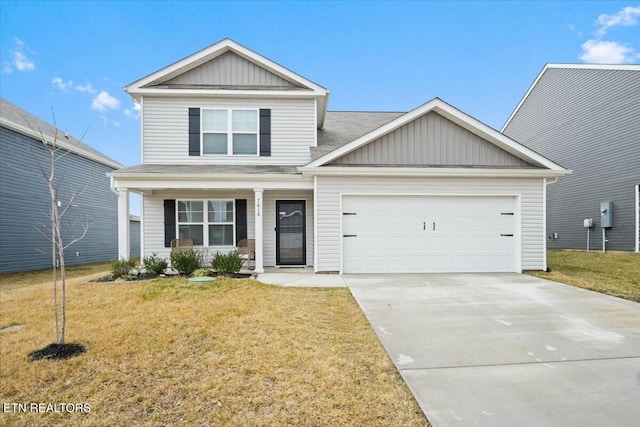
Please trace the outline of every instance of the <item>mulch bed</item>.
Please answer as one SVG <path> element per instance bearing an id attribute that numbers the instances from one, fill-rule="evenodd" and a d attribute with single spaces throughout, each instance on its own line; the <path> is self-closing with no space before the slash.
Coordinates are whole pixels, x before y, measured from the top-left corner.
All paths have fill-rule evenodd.
<path id="1" fill-rule="evenodd" d="M 86 352 L 86 345 L 79 343 L 69 343 L 61 344 L 53 343 L 42 349 L 31 352 L 28 356 L 31 361 L 44 360 L 58 360 L 67 359 L 71 357 L 77 356 Z"/>

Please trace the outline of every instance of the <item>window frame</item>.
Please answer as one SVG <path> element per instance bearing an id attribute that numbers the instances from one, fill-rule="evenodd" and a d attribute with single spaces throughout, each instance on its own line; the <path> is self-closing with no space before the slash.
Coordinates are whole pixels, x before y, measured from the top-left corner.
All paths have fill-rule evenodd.
<path id="1" fill-rule="evenodd" d="M 220 198 L 210 199 L 191 198 L 189 199 L 176 199 L 176 236 L 180 236 L 179 229 L 180 225 L 201 225 L 203 228 L 203 245 L 195 245 L 193 246 L 204 247 L 232 248 L 237 246 L 236 237 L 236 206 L 235 199 Z M 203 222 L 180 222 L 179 217 L 179 206 L 180 202 L 203 202 Z M 231 214 L 232 218 L 232 222 L 209 222 L 209 203 L 214 201 L 225 202 L 232 202 L 232 210 Z M 232 231 L 233 243 L 230 245 L 211 245 L 209 241 L 209 227 L 212 225 L 232 225 Z"/>
<path id="2" fill-rule="evenodd" d="M 200 156 L 216 156 L 220 157 L 224 156 L 229 157 L 260 157 L 260 110 L 257 108 L 205 108 L 201 108 L 200 121 Z M 214 110 L 227 111 L 227 128 L 226 132 L 227 142 L 227 150 L 226 154 L 212 154 L 204 152 L 204 134 L 225 134 L 222 132 L 204 131 L 204 111 L 216 111 Z M 233 111 L 251 111 L 255 113 L 256 121 L 256 132 L 251 132 L 244 131 L 240 132 L 233 132 Z M 256 135 L 256 154 L 233 154 L 233 138 L 234 134 L 241 135 Z"/>

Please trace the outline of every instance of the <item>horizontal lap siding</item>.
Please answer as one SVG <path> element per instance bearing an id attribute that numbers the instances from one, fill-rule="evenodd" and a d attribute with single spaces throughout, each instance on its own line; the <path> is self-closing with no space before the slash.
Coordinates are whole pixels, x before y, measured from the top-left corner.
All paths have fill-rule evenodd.
<path id="1" fill-rule="evenodd" d="M 314 145 L 316 136 L 315 115 L 315 106 L 313 100 L 243 100 L 233 99 L 211 100 L 204 98 L 181 99 L 145 97 L 143 112 L 143 163 L 153 164 L 247 164 L 300 165 L 307 163 L 310 159 L 309 147 Z M 188 156 L 188 109 L 193 107 L 208 108 L 271 108 L 271 157 L 231 156 Z"/>
<path id="2" fill-rule="evenodd" d="M 423 178 L 373 178 L 319 177 L 317 183 L 317 247 L 318 271 L 340 271 L 340 225 L 341 221 L 340 200 L 341 193 L 357 194 L 392 194 L 459 195 L 490 194 L 521 195 L 522 243 L 522 269 L 527 270 L 538 270 L 544 268 L 543 205 L 543 179 L 483 179 L 439 178 L 435 179 Z"/>
<path id="3" fill-rule="evenodd" d="M 0 128 L 0 138 L 3 152 L 0 173 L 0 269 L 2 273 L 51 268 L 51 243 L 38 231 L 37 226 L 43 226 L 46 233 L 50 235 L 50 223 L 47 215 L 50 208 L 50 197 L 47 185 L 37 173 L 38 167 L 35 159 L 47 169 L 49 162 L 48 154 L 40 142 L 5 128 Z M 66 265 L 76 265 L 117 259 L 117 198 L 110 188 L 110 182 L 106 174 L 114 169 L 72 153 L 60 157 L 56 163 L 56 177 L 60 179 L 59 192 L 60 210 L 68 205 L 73 190 L 85 192 L 78 196 L 63 219 L 63 230 L 68 230 L 68 225 L 88 217 L 89 227 L 84 238 L 71 246 L 65 252 Z M 81 227 L 77 225 L 65 237 L 67 242 L 83 233 Z"/>
<path id="4" fill-rule="evenodd" d="M 144 234 L 144 256 L 148 256 L 153 253 L 157 253 L 164 258 L 169 258 L 170 252 L 170 248 L 164 248 L 164 199 L 190 200 L 203 199 L 247 199 L 247 226 L 248 238 L 254 238 L 254 197 L 252 191 L 233 192 L 229 191 L 165 191 L 163 192 L 154 192 L 154 196 L 143 196 L 143 212 L 144 218 L 143 222 Z M 210 247 L 206 250 L 210 255 L 218 251 L 224 252 L 229 250 L 229 248 L 219 247 Z"/>
<path id="5" fill-rule="evenodd" d="M 255 214 L 254 195 L 253 191 L 235 192 L 212 191 L 208 192 L 191 191 L 187 192 L 167 192 L 154 193 L 152 197 L 147 196 L 143 198 L 144 210 L 144 243 L 145 257 L 155 252 L 166 259 L 170 256 L 170 248 L 164 248 L 164 199 L 178 199 L 182 200 L 197 199 L 247 199 L 247 226 L 248 238 L 255 239 Z M 263 197 L 263 242 L 264 254 L 263 258 L 265 266 L 275 266 L 275 200 L 306 200 L 307 216 L 307 265 L 313 265 L 313 196 L 312 192 L 296 191 L 265 191 Z M 213 252 L 226 249 L 211 247 L 208 252 Z"/>
<path id="6" fill-rule="evenodd" d="M 613 201 L 613 227 L 607 230 L 607 248 L 613 250 L 633 251 L 636 244 L 634 234 L 636 215 L 634 186 L 640 183 L 640 71 L 585 69 L 557 69 L 549 68 L 544 74 L 504 130 L 505 134 L 574 172 L 548 187 L 548 217 L 547 230 L 550 237 L 556 232 L 559 238 L 547 240 L 550 248 L 586 249 L 586 232 L 582 225 L 585 218 L 593 218 L 595 227 L 591 234 L 591 247 L 601 248 L 600 201 Z"/>

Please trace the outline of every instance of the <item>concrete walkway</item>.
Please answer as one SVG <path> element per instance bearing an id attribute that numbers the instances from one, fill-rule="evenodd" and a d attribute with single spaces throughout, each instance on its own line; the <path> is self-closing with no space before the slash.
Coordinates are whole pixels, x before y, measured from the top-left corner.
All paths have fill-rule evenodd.
<path id="1" fill-rule="evenodd" d="M 435 426 L 638 426 L 640 418 L 640 304 L 573 287 L 518 274 L 469 274 L 455 275 L 433 274 L 429 275 L 346 275 L 345 279 L 372 326 L 429 420 Z"/>
<path id="2" fill-rule="evenodd" d="M 265 269 L 265 272 L 257 275 L 257 280 L 263 283 L 285 286 L 298 287 L 348 287 L 342 276 L 337 274 L 318 274 L 314 273 L 312 268 L 308 267 L 294 268 L 278 268 L 270 267 Z"/>

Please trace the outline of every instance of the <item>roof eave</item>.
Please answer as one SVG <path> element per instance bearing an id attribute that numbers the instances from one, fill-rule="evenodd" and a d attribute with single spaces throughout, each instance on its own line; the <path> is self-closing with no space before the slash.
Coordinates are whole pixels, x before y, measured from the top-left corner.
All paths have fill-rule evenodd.
<path id="1" fill-rule="evenodd" d="M 54 141 L 54 139 L 38 132 L 26 126 L 23 126 L 5 118 L 0 117 L 0 126 L 7 128 L 33 139 L 40 141 L 44 140 L 47 144 L 51 145 L 55 144 L 59 147 L 80 156 L 104 165 L 115 169 L 119 169 L 124 167 L 123 165 L 115 161 L 105 157 L 98 156 L 91 152 L 84 150 L 80 147 L 76 146 L 73 142 L 66 142 L 59 138 Z"/>
<path id="2" fill-rule="evenodd" d="M 473 177 L 524 178 L 532 177 L 539 178 L 557 178 L 570 174 L 572 171 L 564 169 L 560 170 L 540 169 L 516 169 L 494 168 L 466 168 L 462 167 L 458 168 L 452 167 L 445 168 L 437 167 L 344 167 L 332 166 L 312 167 L 304 166 L 297 169 L 305 176 L 384 176 L 388 177 L 392 176 L 397 177 Z"/>

